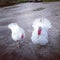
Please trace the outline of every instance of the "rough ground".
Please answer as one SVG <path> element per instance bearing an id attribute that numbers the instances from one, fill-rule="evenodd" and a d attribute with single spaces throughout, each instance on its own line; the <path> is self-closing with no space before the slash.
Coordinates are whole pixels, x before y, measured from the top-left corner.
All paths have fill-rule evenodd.
<path id="1" fill-rule="evenodd" d="M 15 5 L 13 6 L 0 8 L 0 60 L 60 60 L 60 2 L 52 2 L 48 3 L 27 3 Z M 33 22 L 36 18 L 40 18 L 41 16 L 46 17 L 52 24 L 52 28 L 50 29 L 48 35 L 49 33 L 49 42 L 47 46 L 48 47 L 41 47 L 40 49 L 36 46 L 38 45 L 33 45 L 30 38 L 31 36 L 31 34 L 33 30 L 31 26 Z M 17 48 L 16 46 L 16 42 L 12 40 L 11 36 L 9 35 L 11 35 L 11 31 L 8 29 L 7 25 L 12 22 L 15 22 L 19 24 L 26 32 L 26 38 L 23 40 L 21 48 Z"/>

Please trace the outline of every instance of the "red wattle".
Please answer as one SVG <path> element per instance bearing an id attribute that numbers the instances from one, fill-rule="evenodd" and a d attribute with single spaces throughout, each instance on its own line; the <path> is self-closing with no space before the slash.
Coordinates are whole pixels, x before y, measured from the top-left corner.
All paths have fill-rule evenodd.
<path id="1" fill-rule="evenodd" d="M 38 35 L 42 34 L 41 33 L 41 28 L 39 28 L 38 31 Z"/>
<path id="2" fill-rule="evenodd" d="M 21 37 L 23 40 L 24 37 L 22 33 Z"/>

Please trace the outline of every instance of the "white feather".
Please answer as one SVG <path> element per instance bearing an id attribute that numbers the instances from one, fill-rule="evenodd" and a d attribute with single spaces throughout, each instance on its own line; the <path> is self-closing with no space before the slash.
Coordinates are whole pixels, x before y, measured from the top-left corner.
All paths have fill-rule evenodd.
<path id="1" fill-rule="evenodd" d="M 42 18 L 38 19 L 40 18 L 37 19 L 34 21 L 32 26 L 34 30 L 33 30 L 31 38 L 32 42 L 35 44 L 40 43 L 38 44 L 44 45 L 48 43 L 48 29 L 52 27 L 51 22 L 50 24 L 50 20 L 49 22 L 45 17 L 44 19 Z M 41 27 L 42 31 L 41 29 L 41 33 L 39 37 L 37 33 L 39 27 Z"/>
<path id="2" fill-rule="evenodd" d="M 11 31 L 12 32 L 11 36 L 14 41 L 20 40 L 21 38 L 22 33 L 25 39 L 25 33 L 23 29 L 19 26 L 17 25 L 19 24 L 13 23 L 12 23 L 8 25 L 8 27 Z"/>

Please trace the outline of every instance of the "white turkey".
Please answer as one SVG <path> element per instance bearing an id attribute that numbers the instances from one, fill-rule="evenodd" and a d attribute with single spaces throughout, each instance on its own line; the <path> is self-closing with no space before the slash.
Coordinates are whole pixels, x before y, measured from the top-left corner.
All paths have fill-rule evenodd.
<path id="1" fill-rule="evenodd" d="M 17 23 L 10 23 L 8 26 L 8 27 L 11 31 L 11 33 L 12 31 L 11 36 L 13 40 L 18 42 L 18 46 L 17 47 L 21 46 L 20 45 L 20 40 L 21 40 L 25 38 L 25 32 L 20 26 L 19 27 Z"/>
<path id="2" fill-rule="evenodd" d="M 48 28 L 49 30 L 52 26 L 50 22 L 51 21 L 47 21 L 49 20 L 45 18 L 39 18 L 34 21 L 32 26 L 34 30 L 33 30 L 32 34 L 31 39 L 34 45 L 35 44 L 46 45 L 48 42 Z"/>

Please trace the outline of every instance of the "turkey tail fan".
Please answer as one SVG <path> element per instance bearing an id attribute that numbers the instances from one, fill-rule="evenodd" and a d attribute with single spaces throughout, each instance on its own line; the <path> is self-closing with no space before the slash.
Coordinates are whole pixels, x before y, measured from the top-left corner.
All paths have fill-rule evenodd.
<path id="1" fill-rule="evenodd" d="M 51 22 L 47 19 L 45 18 L 42 20 L 44 27 L 48 29 L 52 27 Z"/>

